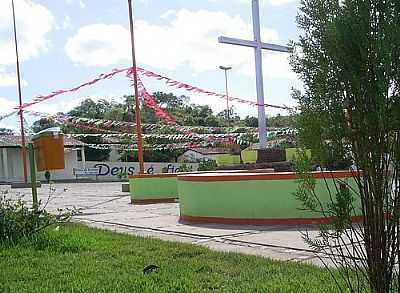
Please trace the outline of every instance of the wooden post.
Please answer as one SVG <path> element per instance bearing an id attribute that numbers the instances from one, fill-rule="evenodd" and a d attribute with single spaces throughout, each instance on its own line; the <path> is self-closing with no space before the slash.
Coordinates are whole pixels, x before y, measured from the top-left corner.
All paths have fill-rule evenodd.
<path id="1" fill-rule="evenodd" d="M 31 182 L 32 196 L 32 206 L 35 211 L 39 210 L 38 209 L 38 204 L 37 187 L 36 168 L 35 162 L 34 147 L 32 143 L 29 143 L 28 146 L 29 151 L 30 171 Z"/>

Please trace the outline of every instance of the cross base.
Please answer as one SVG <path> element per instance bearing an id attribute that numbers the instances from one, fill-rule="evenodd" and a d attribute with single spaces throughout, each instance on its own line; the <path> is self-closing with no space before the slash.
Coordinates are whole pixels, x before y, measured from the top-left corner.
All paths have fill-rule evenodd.
<path id="1" fill-rule="evenodd" d="M 286 161 L 286 154 L 285 150 L 273 148 L 269 148 L 265 149 L 258 149 L 257 152 L 257 163 L 264 163 L 281 162 Z"/>

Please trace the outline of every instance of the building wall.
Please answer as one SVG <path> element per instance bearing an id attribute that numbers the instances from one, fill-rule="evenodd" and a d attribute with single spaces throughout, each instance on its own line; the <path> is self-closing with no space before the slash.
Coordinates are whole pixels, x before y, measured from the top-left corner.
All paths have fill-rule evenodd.
<path id="1" fill-rule="evenodd" d="M 109 161 L 112 162 L 116 162 L 120 161 L 121 154 L 120 154 L 118 150 L 114 149 L 111 149 L 109 156 Z"/>
<path id="2" fill-rule="evenodd" d="M 7 148 L 5 157 L 3 149 L 0 149 L 1 158 L 0 173 L 0 182 L 8 182 L 11 178 L 15 178 L 14 182 L 15 181 L 19 181 L 23 180 L 23 170 L 21 154 L 21 149 L 15 148 Z M 7 162 L 7 166 L 5 171 L 4 163 L 5 159 Z M 29 164 L 28 162 L 27 171 L 29 177 Z M 4 158 L 7 157 L 7 159 Z"/>
<path id="3" fill-rule="evenodd" d="M 195 162 L 200 161 L 205 159 L 208 160 L 216 160 L 216 155 L 208 154 L 209 155 L 204 155 L 199 153 L 192 150 L 189 150 L 185 152 L 185 153 L 178 157 L 178 162 Z"/>
<path id="4" fill-rule="evenodd" d="M 4 159 L 3 152 L 0 148 L 0 182 L 14 182 L 23 181 L 23 167 L 22 160 L 21 149 L 17 148 L 7 148 L 8 174 L 8 178 L 6 178 L 6 173 L 4 169 Z M 77 150 L 65 149 L 65 170 L 59 170 L 51 171 L 51 178 L 55 180 L 60 179 L 66 179 L 71 178 L 73 168 L 79 167 L 77 159 Z M 46 172 L 38 172 L 37 175 L 38 180 L 45 180 L 44 173 Z M 29 167 L 29 157 L 28 162 L 27 168 L 28 176 L 30 176 Z"/>
<path id="5" fill-rule="evenodd" d="M 66 149 L 65 152 L 65 169 L 50 171 L 52 180 L 67 180 L 74 179 L 73 168 L 99 168 L 98 180 L 118 180 L 119 178 L 118 174 L 126 172 L 128 176 L 138 174 L 139 166 L 138 162 L 98 162 L 94 161 L 78 162 L 78 150 Z M 3 167 L 3 153 L 0 148 L 0 182 L 15 182 L 23 180 L 23 171 L 21 153 L 21 149 L 17 149 L 7 148 L 8 166 L 8 178 L 5 177 L 5 171 Z M 145 163 L 145 173 L 161 173 L 163 168 L 166 168 L 169 173 L 175 173 L 179 172 L 179 167 L 183 164 L 177 163 L 149 163 Z M 44 173 L 46 172 L 38 172 L 37 176 L 38 180 L 45 180 Z M 198 164 L 187 164 L 192 167 L 192 171 L 196 171 L 198 167 Z M 29 173 L 29 163 L 28 166 L 28 177 Z"/>
<path id="6" fill-rule="evenodd" d="M 73 175 L 73 169 L 75 168 L 79 168 L 82 162 L 78 162 L 78 151 L 76 150 L 70 150 L 66 149 L 64 154 L 65 156 L 65 169 L 63 170 L 56 170 L 50 171 L 52 181 L 53 180 L 58 180 L 69 179 L 73 178 L 72 173 Z M 45 180 L 44 172 L 38 172 L 38 180 Z"/>
<path id="7" fill-rule="evenodd" d="M 139 174 L 139 162 L 99 162 L 89 161 L 85 163 L 87 168 L 99 168 L 98 180 L 115 180 L 119 179 L 119 173 L 125 173 L 129 176 Z M 150 162 L 146 162 L 144 166 L 145 168 L 145 173 L 150 174 L 158 173 L 162 173 L 162 169 L 165 168 L 168 173 L 176 173 L 180 172 L 180 167 L 183 163 L 172 163 L 164 162 L 160 163 Z M 198 167 L 198 163 L 191 163 L 186 165 L 191 167 L 193 171 L 197 171 Z"/>

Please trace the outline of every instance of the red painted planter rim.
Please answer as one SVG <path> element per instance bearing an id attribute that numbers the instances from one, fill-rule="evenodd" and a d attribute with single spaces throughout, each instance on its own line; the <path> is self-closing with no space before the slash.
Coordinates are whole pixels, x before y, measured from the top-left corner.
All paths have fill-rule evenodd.
<path id="1" fill-rule="evenodd" d="M 333 218 L 272 218 L 266 219 L 262 218 L 256 219 L 229 218 L 217 217 L 208 217 L 196 216 L 182 215 L 181 213 L 180 218 L 181 221 L 196 224 L 216 224 L 239 225 L 303 225 L 324 224 L 328 224 L 333 222 Z M 359 222 L 363 220 L 363 216 L 353 216 L 352 219 L 353 222 Z"/>
<path id="2" fill-rule="evenodd" d="M 201 182 L 226 181 L 238 181 L 261 180 L 290 180 L 299 179 L 298 175 L 294 172 L 278 172 L 276 173 L 267 173 L 239 174 L 235 173 L 229 174 L 218 174 L 214 175 L 208 174 L 199 174 L 183 175 L 178 177 L 178 180 L 182 181 Z M 315 179 L 320 179 L 324 178 L 328 179 L 333 178 L 344 178 L 353 177 L 353 172 L 349 171 L 335 171 L 323 172 L 320 171 L 311 173 Z"/>
<path id="3" fill-rule="evenodd" d="M 175 197 L 173 198 L 164 198 L 146 199 L 137 199 L 131 198 L 131 203 L 134 204 L 150 204 L 167 203 L 172 203 L 176 202 L 176 198 Z"/>
<path id="4" fill-rule="evenodd" d="M 160 173 L 156 174 L 145 174 L 129 176 L 129 179 L 146 178 L 161 178 L 176 177 L 178 173 Z"/>
<path id="5" fill-rule="evenodd" d="M 171 173 L 167 173 L 147 174 L 135 175 L 129 176 L 129 179 L 146 178 L 164 178 L 182 176 L 193 175 L 209 173 L 234 173 L 232 174 L 239 173 L 270 173 L 274 172 L 274 168 L 268 168 L 264 169 L 244 170 L 231 170 L 207 171 L 191 172 Z"/>

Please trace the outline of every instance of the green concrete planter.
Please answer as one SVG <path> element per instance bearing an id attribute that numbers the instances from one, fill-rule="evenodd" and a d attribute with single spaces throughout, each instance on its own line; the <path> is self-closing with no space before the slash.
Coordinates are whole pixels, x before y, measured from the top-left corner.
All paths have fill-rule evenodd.
<path id="1" fill-rule="evenodd" d="M 286 150 L 285 148 L 286 156 L 286 161 L 291 161 L 295 160 L 295 159 L 297 155 L 297 150 L 299 149 L 295 148 L 287 148 Z M 306 152 L 307 156 L 311 158 L 311 150 L 306 150 Z"/>
<path id="2" fill-rule="evenodd" d="M 166 174 L 145 175 L 133 176 L 129 178 L 130 190 L 131 198 L 131 202 L 137 204 L 149 204 L 153 203 L 174 202 L 178 196 L 177 185 L 177 174 L 165 173 Z"/>
<path id="3" fill-rule="evenodd" d="M 132 176 L 129 179 L 129 190 L 131 197 L 131 202 L 137 204 L 147 204 L 169 202 L 175 202 L 178 197 L 178 188 L 177 177 L 194 174 L 230 173 L 267 172 L 273 172 L 273 169 L 262 169 L 258 170 L 240 170 L 218 171 L 207 171 L 191 172 L 171 173 L 151 174 Z"/>
<path id="4" fill-rule="evenodd" d="M 222 154 L 216 156 L 216 161 L 218 166 L 240 164 L 240 155 Z"/>
<path id="5" fill-rule="evenodd" d="M 181 220 L 194 223 L 248 224 L 257 225 L 277 224 L 292 225 L 326 223 L 326 219 L 317 214 L 301 210 L 301 204 L 293 195 L 298 185 L 295 173 L 273 173 L 269 174 L 257 173 L 244 174 L 236 173 L 230 174 L 202 174 L 179 176 L 178 181 L 178 187 L 180 203 L 180 216 Z M 317 180 L 316 190 L 321 197 L 323 203 L 329 202 L 329 194 L 327 193 L 322 173 L 313 173 Z M 352 185 L 356 186 L 350 172 L 344 171 L 334 173 L 336 177 L 345 179 Z M 328 183 L 334 191 L 333 179 L 327 178 Z"/>
<path id="6" fill-rule="evenodd" d="M 243 150 L 241 153 L 241 157 L 244 164 L 251 163 L 256 163 L 257 161 L 257 151 L 251 150 Z"/>

